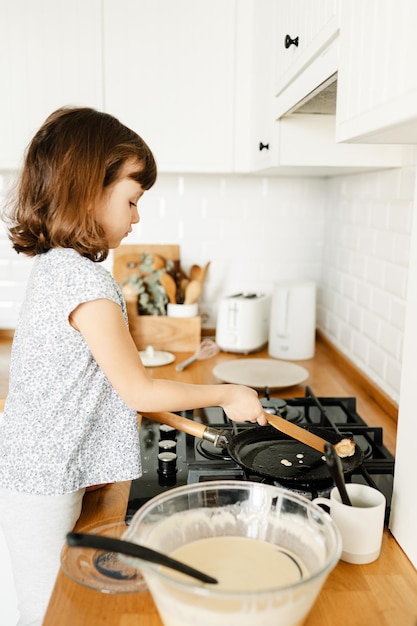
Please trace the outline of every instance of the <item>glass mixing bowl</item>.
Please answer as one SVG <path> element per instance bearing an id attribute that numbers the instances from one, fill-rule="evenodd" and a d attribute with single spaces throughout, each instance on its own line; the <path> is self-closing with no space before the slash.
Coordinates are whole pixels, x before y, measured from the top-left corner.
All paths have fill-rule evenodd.
<path id="1" fill-rule="evenodd" d="M 230 480 L 205 482 L 171 489 L 152 499 L 137 512 L 123 538 L 129 541 L 143 544 L 184 561 L 217 579 L 220 584 L 205 584 L 171 570 L 123 557 L 140 568 L 165 626 L 271 626 L 296 626 L 303 623 L 327 577 L 338 561 L 341 553 L 341 540 L 337 528 L 329 515 L 306 498 L 280 488 L 260 483 Z"/>

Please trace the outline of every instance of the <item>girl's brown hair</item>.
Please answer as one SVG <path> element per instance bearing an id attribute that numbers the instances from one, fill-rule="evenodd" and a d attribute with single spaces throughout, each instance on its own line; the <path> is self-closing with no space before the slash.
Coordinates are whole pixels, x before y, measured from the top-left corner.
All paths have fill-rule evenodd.
<path id="1" fill-rule="evenodd" d="M 9 235 L 15 250 L 31 257 L 57 247 L 72 248 L 94 261 L 103 261 L 107 256 L 110 249 L 102 228 L 95 220 L 93 207 L 105 189 L 117 181 L 123 166 L 127 160 L 138 161 L 137 170 L 129 176 L 147 190 L 155 183 L 157 170 L 155 160 L 147 144 L 135 133 L 110 115 L 90 108 L 61 108 L 49 116 L 28 146 L 15 200 L 10 203 L 7 217 L 9 225 Z"/>

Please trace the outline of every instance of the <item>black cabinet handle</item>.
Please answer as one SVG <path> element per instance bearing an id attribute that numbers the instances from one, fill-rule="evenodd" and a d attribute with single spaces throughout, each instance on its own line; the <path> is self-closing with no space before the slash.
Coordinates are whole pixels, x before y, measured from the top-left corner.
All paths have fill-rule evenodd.
<path id="1" fill-rule="evenodd" d="M 299 38 L 298 36 L 293 39 L 287 34 L 285 37 L 285 48 L 288 49 L 291 45 L 295 45 L 297 48 L 299 44 Z"/>
<path id="2" fill-rule="evenodd" d="M 264 149 L 269 150 L 269 143 L 267 144 L 263 144 L 261 141 L 259 144 L 259 151 L 262 151 Z"/>

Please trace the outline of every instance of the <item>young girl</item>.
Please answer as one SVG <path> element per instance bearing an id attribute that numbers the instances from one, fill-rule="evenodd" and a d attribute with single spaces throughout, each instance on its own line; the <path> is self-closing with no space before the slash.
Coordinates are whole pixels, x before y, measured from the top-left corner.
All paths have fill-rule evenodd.
<path id="1" fill-rule="evenodd" d="M 66 536 L 79 517 L 85 489 L 91 485 L 134 479 L 141 475 L 137 412 L 177 411 L 215 405 L 221 406 L 232 420 L 266 423 L 256 391 L 237 385 L 191 385 L 151 378 L 143 366 L 128 329 L 126 307 L 121 291 L 110 273 L 100 265 L 111 249 L 117 248 L 139 220 L 138 201 L 156 180 L 156 165 L 151 151 L 140 137 L 111 116 L 88 108 L 63 108 L 52 114 L 38 131 L 28 148 L 16 198 L 7 215 L 11 242 L 17 252 L 36 257 L 13 342 L 9 388 L 0 435 L 0 520 L 11 554 L 22 625 L 41 625 L 59 566 L 60 553 Z"/>

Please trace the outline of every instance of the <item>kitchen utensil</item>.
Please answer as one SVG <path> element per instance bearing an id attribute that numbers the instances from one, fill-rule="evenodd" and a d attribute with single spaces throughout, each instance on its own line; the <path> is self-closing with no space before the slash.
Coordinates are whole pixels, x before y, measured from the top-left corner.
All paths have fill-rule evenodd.
<path id="1" fill-rule="evenodd" d="M 275 424 L 280 424 L 280 433 L 272 426 L 248 428 L 235 435 L 180 416 L 172 413 L 164 412 L 162 413 L 142 413 L 143 416 L 160 423 L 165 424 L 198 438 L 203 439 L 217 447 L 225 447 L 230 457 L 240 466 L 258 475 L 278 480 L 284 484 L 309 486 L 327 481 L 329 476 L 323 453 L 325 440 L 320 437 L 318 442 L 319 452 L 310 446 L 317 442 L 308 435 L 325 435 L 334 445 L 340 437 L 332 431 L 311 428 L 307 430 L 287 421 L 282 418 L 285 424 L 275 419 Z M 359 446 L 356 446 L 354 455 L 342 459 L 343 472 L 348 475 L 363 463 L 363 453 Z M 288 430 L 290 437 L 297 436 L 297 440 L 288 438 L 283 429 Z M 275 416 L 265 413 L 268 420 Z"/>
<path id="2" fill-rule="evenodd" d="M 98 549 L 127 555 L 140 560 L 164 566 L 185 574 L 205 583 L 216 584 L 217 580 L 210 576 L 162 553 L 145 546 L 115 538 L 79 532 L 72 532 L 67 534 L 67 544 L 71 547 L 84 547 Z"/>
<path id="3" fill-rule="evenodd" d="M 324 452 L 327 441 L 312 432 L 298 426 L 292 422 L 276 415 L 265 413 L 268 423 L 279 431 L 288 435 L 294 439 L 301 442 L 319 452 Z"/>
<path id="4" fill-rule="evenodd" d="M 274 486 L 254 482 L 225 480 L 196 483 L 168 490 L 157 496 L 143 506 L 134 516 L 125 535 L 126 539 L 147 545 L 152 549 L 181 558 L 181 552 L 187 552 L 187 560 L 190 564 L 209 563 L 213 574 L 219 581 L 218 585 L 201 586 L 190 579 L 179 579 L 175 572 L 150 565 L 142 570 L 164 626 L 252 626 L 257 623 L 266 626 L 292 626 L 303 623 L 327 576 L 338 561 L 341 551 L 340 535 L 331 517 L 307 499 Z"/>
<path id="5" fill-rule="evenodd" d="M 202 292 L 202 283 L 198 280 L 191 280 L 187 286 L 186 285 L 184 304 L 192 304 L 197 302 Z"/>
<path id="6" fill-rule="evenodd" d="M 279 361 L 274 359 L 242 358 L 240 359 L 234 359 L 217 364 L 213 370 L 214 376 L 223 382 L 246 385 L 258 389 L 265 389 L 283 388 L 300 384 L 306 380 L 309 374 L 306 369 L 296 364 Z"/>
<path id="7" fill-rule="evenodd" d="M 176 293 L 177 287 L 174 279 L 171 275 L 167 273 L 163 273 L 159 278 L 160 283 L 164 288 L 167 294 L 170 303 L 176 304 Z"/>
<path id="8" fill-rule="evenodd" d="M 165 269 L 166 265 L 166 259 L 162 257 L 162 256 L 155 253 L 151 253 L 152 259 L 152 264 L 151 266 L 152 270 L 156 271 L 158 270 Z"/>
<path id="9" fill-rule="evenodd" d="M 185 294 L 185 290 L 182 285 L 183 281 L 185 278 L 185 276 L 182 271 L 177 271 L 175 275 L 176 291 L 176 300 L 177 304 L 183 304 L 184 302 Z"/>
<path id="10" fill-rule="evenodd" d="M 342 503 L 348 506 L 352 506 L 350 499 L 346 490 L 346 487 L 343 475 L 343 469 L 341 460 L 334 447 L 331 443 L 327 442 L 324 445 L 324 449 L 327 466 L 339 492 Z"/>
<path id="11" fill-rule="evenodd" d="M 180 363 L 176 365 L 176 370 L 181 371 L 194 362 L 194 361 L 207 359 L 218 354 L 219 348 L 213 340 L 207 339 L 202 341 L 199 347 L 193 355 Z"/>
<path id="12" fill-rule="evenodd" d="M 200 274 L 198 278 L 202 284 L 204 283 L 210 266 L 210 262 L 211 261 L 207 262 L 205 266 L 201 269 Z"/>
<path id="13" fill-rule="evenodd" d="M 294 439 L 289 439 L 284 435 L 278 432 L 272 427 L 266 427 L 243 430 L 230 440 L 227 447 L 228 454 L 238 465 L 248 471 L 271 480 L 275 480 L 288 487 L 301 488 L 310 492 L 312 488 L 329 482 L 329 476 L 324 455 L 310 446 Z M 362 462 L 362 452 L 358 450 L 356 456 L 343 460 L 344 473 L 349 474 Z M 320 435 L 332 438 L 333 432 L 320 430 Z"/>
<path id="14" fill-rule="evenodd" d="M 180 287 L 181 289 L 184 293 L 185 294 L 186 287 L 187 287 L 190 281 L 191 280 L 185 277 L 181 279 L 180 283 Z"/>
<path id="15" fill-rule="evenodd" d="M 190 280 L 199 280 L 201 275 L 202 270 L 200 266 L 196 264 L 193 264 L 190 269 Z"/>

